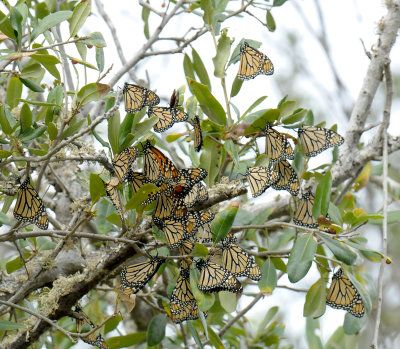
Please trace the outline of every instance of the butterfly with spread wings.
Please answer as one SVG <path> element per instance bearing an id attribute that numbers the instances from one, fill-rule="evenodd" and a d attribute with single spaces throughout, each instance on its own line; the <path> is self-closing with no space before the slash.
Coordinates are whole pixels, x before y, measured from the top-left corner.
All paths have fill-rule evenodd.
<path id="1" fill-rule="evenodd" d="M 154 275 L 165 261 L 166 260 L 161 258 L 155 257 L 151 257 L 151 259 L 146 261 L 133 264 L 129 266 L 123 268 L 121 272 L 121 279 L 122 283 L 121 288 L 124 293 L 128 295 L 136 293 L 143 288 Z"/>
<path id="2" fill-rule="evenodd" d="M 240 52 L 240 64 L 238 73 L 237 77 L 241 80 L 247 80 L 255 78 L 258 74 L 272 75 L 274 71 L 274 67 L 271 61 L 267 56 L 256 49 L 252 47 L 246 42 L 241 45 Z"/>
<path id="3" fill-rule="evenodd" d="M 331 283 L 326 299 L 328 305 L 334 308 L 339 309 L 343 309 L 347 311 L 354 316 L 359 318 L 363 316 L 365 312 L 363 302 L 361 297 L 357 289 L 345 274 L 344 274 L 342 269 L 340 268 L 337 272 L 333 274 Z"/>
<path id="4" fill-rule="evenodd" d="M 196 265 L 197 268 L 200 272 L 200 276 L 198 282 L 198 288 L 202 291 L 208 293 L 223 291 L 228 291 L 236 293 L 241 293 L 243 290 L 241 283 L 227 270 L 221 266 L 211 260 L 210 258 L 206 259 L 201 258 L 197 260 Z"/>
<path id="5" fill-rule="evenodd" d="M 49 222 L 46 212 L 46 208 L 38 194 L 31 184 L 29 176 L 27 177 L 23 183 L 19 187 L 17 195 L 17 199 L 13 213 L 16 219 L 22 222 L 28 222 L 34 224 L 40 228 L 47 231 Z"/>
<path id="6" fill-rule="evenodd" d="M 317 155 L 327 149 L 331 147 L 335 147 L 339 146 L 344 143 L 344 138 L 340 135 L 334 131 L 329 129 L 319 127 L 311 126 L 304 126 L 298 129 L 298 134 L 305 153 L 309 157 L 313 157 Z"/>
<path id="7" fill-rule="evenodd" d="M 125 110 L 128 113 L 134 113 L 140 110 L 146 106 L 152 107 L 160 103 L 160 98 L 152 91 L 143 87 L 133 84 L 125 83 L 123 90 L 124 94 Z"/>

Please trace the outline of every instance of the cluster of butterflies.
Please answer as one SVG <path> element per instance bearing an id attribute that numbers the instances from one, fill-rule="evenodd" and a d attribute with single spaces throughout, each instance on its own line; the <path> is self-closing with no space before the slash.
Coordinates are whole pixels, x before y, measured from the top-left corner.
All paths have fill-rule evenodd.
<path id="1" fill-rule="evenodd" d="M 205 169 L 197 168 L 178 169 L 169 158 L 147 140 L 142 146 L 143 160 L 143 173 L 133 172 L 132 167 L 139 153 L 138 148 L 130 147 L 115 156 L 113 163 L 116 177 L 106 182 L 106 191 L 118 212 L 122 215 L 122 207 L 117 196 L 116 184 L 125 181 L 129 183 L 134 194 L 146 183 L 153 183 L 159 190 L 154 193 L 150 193 L 148 198 L 141 204 L 146 206 L 155 201 L 155 207 L 152 216 L 153 223 L 164 233 L 167 246 L 172 250 L 176 250 L 182 256 L 179 275 L 170 299 L 171 318 L 176 323 L 199 318 L 199 310 L 190 285 L 190 270 L 193 259 L 190 255 L 196 243 L 213 244 L 213 238 L 211 228 L 211 222 L 215 215 L 208 211 L 196 211 L 195 206 L 209 197 L 205 186 L 202 182 L 207 175 Z M 237 293 L 242 292 L 243 288 L 240 282 L 236 277 L 242 276 L 257 280 L 261 279 L 261 272 L 253 257 L 237 245 L 235 237 L 230 233 L 221 243 L 222 247 L 218 248 L 213 248 L 208 258 L 199 258 L 195 264 L 200 273 L 197 287 L 203 292 L 210 293 L 225 290 Z M 121 272 L 122 290 L 126 295 L 135 294 L 145 286 L 166 260 L 157 256 L 150 256 L 147 260 L 124 267 Z"/>
<path id="2" fill-rule="evenodd" d="M 137 147 L 129 147 L 114 157 L 113 162 L 115 177 L 105 182 L 106 192 L 119 214 L 123 217 L 123 206 L 120 200 L 118 186 L 125 181 L 129 184 L 134 195 L 145 183 L 152 183 L 159 189 L 141 204 L 147 205 L 155 201 L 155 207 L 152 219 L 154 223 L 165 235 L 168 247 L 172 249 L 177 249 L 182 256 L 179 275 L 170 299 L 171 318 L 176 323 L 199 318 L 199 310 L 190 285 L 190 270 L 193 259 L 190 255 L 196 242 L 212 244 L 211 222 L 214 217 L 213 213 L 193 210 L 195 206 L 209 197 L 202 180 L 208 175 L 204 169 L 196 168 L 178 169 L 169 158 L 147 140 L 140 151 Z M 256 281 L 260 280 L 261 272 L 253 257 L 237 245 L 236 237 L 229 233 L 221 242 L 222 247 L 217 248 L 213 245 L 208 258 L 199 258 L 194 263 L 199 272 L 198 287 L 202 292 L 211 293 L 223 290 L 239 293 L 244 289 L 237 277 L 247 277 Z M 294 160 L 294 151 L 287 137 L 267 124 L 264 131 L 266 138 L 266 154 L 270 161 L 270 167 L 249 167 L 246 176 L 253 198 L 261 195 L 270 187 L 276 190 L 286 190 L 295 197 L 300 192 L 298 176 L 288 160 Z M 156 106 L 160 103 L 160 98 L 151 90 L 137 85 L 125 83 L 123 90 L 124 94 L 125 110 L 129 113 L 134 113 L 148 106 L 148 117 L 158 116 L 159 120 L 153 127 L 155 132 L 163 132 L 171 128 L 175 123 L 187 121 L 193 125 L 194 149 L 200 152 L 203 142 L 203 138 L 198 115 L 189 121 L 189 115 L 179 108 L 179 96 L 173 93 L 169 107 Z M 43 229 L 47 229 L 49 223 L 44 204 L 32 185 L 28 176 L 19 188 L 13 217 L 22 222 L 32 223 Z M 340 268 L 333 276 L 327 297 L 327 304 L 335 308 L 346 310 L 356 317 L 364 316 L 364 308 L 360 294 Z M 121 275 L 123 292 L 128 295 L 136 293 L 146 285 L 166 260 L 149 254 L 149 259 L 123 268 Z M 297 132 L 306 157 L 312 157 L 331 147 L 340 146 L 345 139 L 332 130 L 313 126 L 302 126 Z M 242 80 L 252 79 L 261 74 L 270 75 L 274 72 L 273 64 L 267 56 L 244 42 L 240 50 L 240 62 L 238 78 Z M 293 219 L 296 225 L 317 229 L 318 223 L 311 214 L 314 201 L 313 193 L 308 190 L 302 194 Z M 99 336 L 89 336 L 86 342 L 103 348 L 107 347 L 103 338 Z M 141 152 L 143 156 L 143 172 L 134 171 L 134 162 Z M 86 323 L 93 328 L 93 323 L 85 316 L 81 316 L 83 320 L 77 321 L 77 327 Z"/>

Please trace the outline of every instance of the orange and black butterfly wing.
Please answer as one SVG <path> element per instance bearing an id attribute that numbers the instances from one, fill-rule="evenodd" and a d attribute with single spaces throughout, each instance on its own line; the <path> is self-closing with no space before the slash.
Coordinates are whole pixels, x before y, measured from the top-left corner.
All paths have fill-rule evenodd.
<path id="1" fill-rule="evenodd" d="M 28 176 L 25 181 L 19 187 L 17 195 L 17 199 L 13 213 L 16 219 L 22 222 L 27 222 L 32 223 L 36 225 L 41 229 L 45 230 L 48 229 L 49 220 L 46 213 L 46 209 L 41 199 L 36 191 L 32 186 L 30 182 L 30 178 Z"/>

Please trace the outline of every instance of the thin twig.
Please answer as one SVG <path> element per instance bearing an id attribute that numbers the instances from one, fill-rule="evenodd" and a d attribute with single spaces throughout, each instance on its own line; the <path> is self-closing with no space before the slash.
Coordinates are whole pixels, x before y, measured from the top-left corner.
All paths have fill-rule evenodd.
<path id="1" fill-rule="evenodd" d="M 386 96 L 385 107 L 383 113 L 383 121 L 380 129 L 383 139 L 383 175 L 382 173 L 383 181 L 383 210 L 382 233 L 382 254 L 387 256 L 387 236 L 388 192 L 387 182 L 388 174 L 388 154 L 387 133 L 387 129 L 389 125 L 393 95 L 393 82 L 390 67 L 390 62 L 385 66 L 384 73 L 385 71 L 386 89 Z M 379 330 L 381 318 L 383 295 L 383 276 L 386 260 L 382 259 L 379 270 L 378 281 L 378 298 L 376 310 L 376 317 L 371 348 L 378 349 L 378 344 Z"/>

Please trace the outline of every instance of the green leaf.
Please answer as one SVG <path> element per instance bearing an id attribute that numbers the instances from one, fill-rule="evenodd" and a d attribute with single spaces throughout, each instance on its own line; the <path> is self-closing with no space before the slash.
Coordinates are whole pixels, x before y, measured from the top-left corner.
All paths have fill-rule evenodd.
<path id="1" fill-rule="evenodd" d="M 21 109 L 20 114 L 21 133 L 22 133 L 29 128 L 32 124 L 32 113 L 29 107 L 26 103 L 24 103 Z"/>
<path id="2" fill-rule="evenodd" d="M 133 135 L 133 139 L 134 141 L 138 140 L 146 134 L 152 129 L 153 125 L 157 123 L 159 119 L 158 119 L 157 115 L 147 119 L 142 122 L 135 125 L 134 128 L 134 134 L 130 133 Z"/>
<path id="3" fill-rule="evenodd" d="M 93 101 L 96 101 L 100 99 L 106 95 L 109 91 L 110 90 L 110 86 L 106 84 L 98 83 L 90 83 L 90 84 L 83 86 L 79 91 L 77 95 L 77 103 L 78 103 L 82 106 L 87 104 Z"/>
<path id="4" fill-rule="evenodd" d="M 321 340 L 319 336 L 316 334 L 320 328 L 319 324 L 319 320 L 315 319 L 311 317 L 307 317 L 306 320 L 306 336 L 308 344 L 308 348 L 313 349 L 323 349 L 323 345 Z"/>
<path id="5" fill-rule="evenodd" d="M 196 329 L 191 322 L 187 322 L 187 325 L 193 337 L 193 338 L 200 349 L 202 349 L 204 348 L 200 337 L 199 334 Z"/>
<path id="6" fill-rule="evenodd" d="M 21 135 L 21 141 L 25 143 L 32 141 L 34 139 L 38 138 L 47 130 L 47 126 L 41 126 L 35 129 L 29 129 Z"/>
<path id="7" fill-rule="evenodd" d="M 276 270 L 271 258 L 267 258 L 267 260 L 266 260 L 261 268 L 262 277 L 258 283 L 259 288 L 262 293 L 271 294 L 274 289 L 276 288 L 277 284 L 277 277 Z"/>
<path id="8" fill-rule="evenodd" d="M 205 179 L 205 181 L 210 188 L 214 183 L 215 178 L 216 178 L 220 171 L 221 161 L 222 155 L 221 148 L 216 148 L 216 143 L 208 137 L 204 139 L 204 143 L 202 152 L 200 156 L 200 167 L 204 169 L 208 172 L 208 176 Z"/>
<path id="9" fill-rule="evenodd" d="M 357 258 L 357 254 L 350 250 L 344 243 L 332 238 L 331 238 L 319 233 L 316 234 L 325 242 L 327 246 L 335 256 L 337 259 L 343 262 L 348 265 L 353 265 L 355 261 Z"/>
<path id="10" fill-rule="evenodd" d="M 237 76 L 236 76 L 232 84 L 231 90 L 230 97 L 235 97 L 239 92 L 241 88 L 244 81 L 237 78 Z"/>
<path id="11" fill-rule="evenodd" d="M 1 10 L 0 12 L 0 31 L 10 38 L 15 40 L 17 39 L 15 35 L 13 27 L 12 27 L 9 19 Z"/>
<path id="12" fill-rule="evenodd" d="M 344 320 L 343 326 L 344 332 L 347 335 L 354 335 L 359 333 L 366 321 L 366 317 L 360 318 L 355 317 L 349 313 L 346 313 Z"/>
<path id="13" fill-rule="evenodd" d="M 108 119 L 108 140 L 111 146 L 114 155 L 118 154 L 119 146 L 119 140 L 120 120 L 120 115 L 119 111 L 116 111 L 116 112 L 113 116 Z"/>
<path id="14" fill-rule="evenodd" d="M 15 322 L 4 320 L 0 320 L 0 332 L 4 331 L 15 330 L 22 328 L 25 328 L 25 326 L 21 324 Z"/>
<path id="15" fill-rule="evenodd" d="M 239 166 L 240 159 L 239 158 L 238 150 L 237 148 L 231 139 L 225 140 L 224 147 L 226 151 L 230 156 L 233 159 L 235 166 Z"/>
<path id="16" fill-rule="evenodd" d="M 88 1 L 80 1 L 74 8 L 70 22 L 69 28 L 70 32 L 70 36 L 71 38 L 75 36 L 83 25 L 91 12 L 91 3 Z"/>
<path id="17" fill-rule="evenodd" d="M 18 100 L 21 96 L 22 92 L 22 84 L 19 78 L 15 77 L 12 77 L 8 85 L 7 90 L 6 100 L 8 105 L 10 106 L 10 109 L 12 109 L 18 105 Z"/>
<path id="18" fill-rule="evenodd" d="M 274 19 L 272 15 L 270 10 L 267 9 L 266 18 L 266 25 L 267 27 L 270 32 L 274 32 L 276 29 L 276 24 Z"/>
<path id="19" fill-rule="evenodd" d="M 8 135 L 12 133 L 12 128 L 6 116 L 5 104 L 0 104 L 0 122 L 1 128 L 4 133 Z"/>
<path id="20" fill-rule="evenodd" d="M 291 124 L 302 121 L 304 119 L 308 112 L 308 111 L 309 110 L 300 108 L 300 109 L 294 111 L 293 114 L 289 115 L 282 119 L 283 124 L 287 124 L 285 125 Z"/>
<path id="21" fill-rule="evenodd" d="M 41 34 L 47 30 L 66 20 L 68 20 L 72 15 L 72 11 L 57 11 L 59 12 L 52 13 L 45 17 L 41 20 L 39 22 L 34 28 L 31 35 L 31 42 L 32 42 Z"/>
<path id="22" fill-rule="evenodd" d="M 122 320 L 122 316 L 120 315 L 117 316 L 107 321 L 104 327 L 104 333 L 106 334 L 110 332 L 116 328 L 121 321 Z"/>
<path id="23" fill-rule="evenodd" d="M 214 74 L 216 77 L 223 78 L 226 76 L 225 69 L 225 67 L 230 55 L 230 51 L 232 40 L 226 35 L 227 31 L 225 28 L 221 33 L 218 43 L 216 55 L 213 59 L 214 67 Z"/>
<path id="24" fill-rule="evenodd" d="M 280 119 L 283 120 L 287 117 L 293 114 L 297 107 L 297 103 L 296 101 L 288 100 L 290 101 L 285 101 L 279 106 L 280 112 Z"/>
<path id="25" fill-rule="evenodd" d="M 326 284 L 322 278 L 321 278 L 311 286 L 306 295 L 306 299 L 303 310 L 303 316 L 306 317 L 311 316 L 316 317 L 320 317 L 325 312 L 326 304 Z"/>
<path id="26" fill-rule="evenodd" d="M 307 273 L 311 266 L 314 255 L 317 249 L 317 243 L 314 238 L 313 234 L 309 233 L 298 237 L 294 244 L 289 258 L 287 267 L 288 275 L 290 282 L 295 283 L 302 279 Z"/>
<path id="27" fill-rule="evenodd" d="M 185 73 L 186 78 L 195 79 L 194 69 L 192 61 L 191 61 L 189 56 L 186 54 L 185 54 L 183 62 L 184 73 Z M 191 86 L 189 84 L 189 86 L 191 90 Z"/>
<path id="28" fill-rule="evenodd" d="M 151 183 L 147 183 L 140 188 L 125 205 L 126 210 L 128 210 L 137 209 L 140 205 L 141 207 L 142 202 L 149 198 L 149 194 L 155 194 L 158 190 L 158 189 L 155 185 Z"/>
<path id="29" fill-rule="evenodd" d="M 106 194 L 105 190 L 104 183 L 100 177 L 100 176 L 94 173 L 90 173 L 90 193 L 93 204 L 97 202 L 101 196 L 105 196 Z"/>
<path id="30" fill-rule="evenodd" d="M 105 62 L 104 51 L 102 47 L 96 47 L 96 62 L 99 72 L 102 72 L 104 69 Z"/>
<path id="31" fill-rule="evenodd" d="M 317 187 L 316 192 L 315 199 L 313 207 L 313 216 L 318 218 L 320 214 L 321 215 L 326 216 L 329 207 L 332 184 L 332 177 L 330 169 L 323 177 L 320 181 Z"/>
<path id="32" fill-rule="evenodd" d="M 335 223 L 340 225 L 341 226 L 343 225 L 343 221 L 339 210 L 337 206 L 335 206 L 331 201 L 329 204 L 328 213 L 330 217 L 331 220 Z"/>
<path id="33" fill-rule="evenodd" d="M 22 83 L 31 90 L 35 92 L 37 92 L 41 93 L 45 91 L 40 85 L 33 81 L 29 79 L 26 79 L 21 77 L 19 78 Z"/>
<path id="34" fill-rule="evenodd" d="M 273 6 L 276 7 L 278 7 L 284 4 L 287 0 L 274 0 L 273 2 Z"/>
<path id="35" fill-rule="evenodd" d="M 150 346 L 159 345 L 165 336 L 165 330 L 167 322 L 166 316 L 163 314 L 159 314 L 155 316 L 150 320 L 150 321 L 147 332 L 147 344 Z"/>
<path id="36" fill-rule="evenodd" d="M 194 68 L 194 70 L 199 78 L 201 83 L 207 86 L 210 91 L 211 91 L 211 83 L 206 69 L 204 64 L 201 59 L 196 50 L 193 47 L 192 52 L 192 56 L 193 60 L 192 71 Z M 185 75 L 190 78 L 194 79 L 194 75 L 193 77 L 187 74 Z"/>
<path id="37" fill-rule="evenodd" d="M 222 291 L 218 293 L 220 302 L 222 307 L 224 308 L 227 313 L 231 313 L 235 311 L 236 309 L 237 303 L 237 299 L 236 294 L 226 291 Z"/>
<path id="38" fill-rule="evenodd" d="M 101 32 L 94 32 L 90 34 L 88 34 L 86 39 L 81 41 L 83 43 L 89 46 L 95 46 L 96 48 L 100 48 L 108 46 L 107 45 Z"/>
<path id="39" fill-rule="evenodd" d="M 264 333 L 265 329 L 268 325 L 271 322 L 278 312 L 279 308 L 276 306 L 272 306 L 267 312 L 265 316 L 259 324 L 257 330 L 257 337 Z"/>
<path id="40" fill-rule="evenodd" d="M 12 151 L 8 151 L 0 149 L 0 159 L 6 158 L 12 155 L 13 152 Z"/>
<path id="41" fill-rule="evenodd" d="M 50 122 L 47 124 L 48 128 L 48 132 L 49 136 L 52 141 L 57 137 L 58 131 L 54 123 L 52 122 Z"/>
<path id="42" fill-rule="evenodd" d="M 215 217 L 211 224 L 211 229 L 213 233 L 213 239 L 215 243 L 217 243 L 227 236 L 231 228 L 238 210 L 238 207 L 228 206 L 226 209 L 218 213 Z"/>
<path id="43" fill-rule="evenodd" d="M 259 117 L 255 120 L 254 120 L 250 126 L 245 129 L 244 134 L 245 135 L 246 135 L 259 132 L 264 130 L 267 123 L 273 123 L 279 118 L 280 114 L 280 110 L 278 109 L 268 109 Z"/>
<path id="44" fill-rule="evenodd" d="M 19 257 L 17 257 L 6 263 L 6 270 L 8 274 L 10 274 L 15 271 L 23 267 L 23 262 L 21 258 Z"/>
<path id="45" fill-rule="evenodd" d="M 215 98 L 211 93 L 206 85 L 201 84 L 191 79 L 188 79 L 189 86 L 190 86 L 194 94 L 198 100 L 202 109 L 207 116 L 214 122 L 220 125 L 226 125 L 227 120 L 225 112 L 223 108 L 219 102 Z"/>
<path id="46" fill-rule="evenodd" d="M 77 122 L 75 118 L 74 121 L 63 133 L 61 137 L 61 139 L 65 139 L 71 136 L 76 134 L 82 127 L 86 121 L 86 119 L 82 119 L 78 121 Z"/>
<path id="47" fill-rule="evenodd" d="M 211 26 L 214 20 L 214 9 L 212 0 L 201 0 L 200 3 L 200 5 L 202 9 L 204 12 L 203 17 L 204 23 Z"/>
<path id="48" fill-rule="evenodd" d="M 18 34 L 17 35 L 17 39 L 18 47 L 22 46 L 21 45 L 22 27 L 23 15 L 19 12 L 17 8 L 13 8 L 10 13 L 10 21 L 11 25 L 14 29 L 14 33 Z"/>
<path id="49" fill-rule="evenodd" d="M 219 337 L 210 326 L 207 326 L 209 335 L 210 344 L 216 349 L 225 349 L 225 347 Z"/>
<path id="50" fill-rule="evenodd" d="M 208 255 L 209 254 L 209 250 L 208 249 L 205 245 L 198 243 L 196 243 L 191 253 L 191 256 L 196 257 L 204 257 Z"/>
<path id="51" fill-rule="evenodd" d="M 108 338 L 107 339 L 107 343 L 109 347 L 109 348 L 116 349 L 123 348 L 127 348 L 143 341 L 146 339 L 146 332 L 138 332 L 127 335 Z"/>
<path id="52" fill-rule="evenodd" d="M 255 108 L 259 106 L 262 102 L 264 102 L 267 97 L 268 96 L 262 96 L 258 98 L 257 99 L 249 108 L 248 106 L 247 110 L 244 113 L 240 118 L 242 119 Z"/>
<path id="53" fill-rule="evenodd" d="M 61 80 L 61 77 L 59 72 L 56 67 L 56 64 L 59 64 L 60 62 L 57 57 L 51 55 L 45 54 L 35 54 L 31 56 L 31 58 L 40 63 L 49 73 L 53 75 L 56 79 Z"/>

